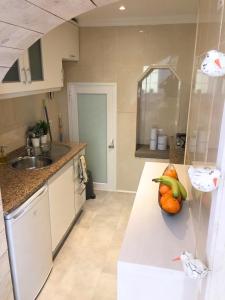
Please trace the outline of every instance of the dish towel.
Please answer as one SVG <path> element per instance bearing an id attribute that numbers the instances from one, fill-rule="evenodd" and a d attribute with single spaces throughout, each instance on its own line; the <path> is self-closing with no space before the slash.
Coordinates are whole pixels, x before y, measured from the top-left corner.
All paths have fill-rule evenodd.
<path id="1" fill-rule="evenodd" d="M 84 184 L 88 182 L 87 168 L 86 163 L 85 156 L 83 155 L 82 154 L 79 158 L 79 175 L 82 183 L 84 183 Z"/>

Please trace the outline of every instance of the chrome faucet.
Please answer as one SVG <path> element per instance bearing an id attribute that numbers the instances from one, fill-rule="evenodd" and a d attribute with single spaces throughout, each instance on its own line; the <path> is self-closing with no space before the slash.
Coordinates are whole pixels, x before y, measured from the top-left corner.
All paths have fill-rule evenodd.
<path id="1" fill-rule="evenodd" d="M 28 156 L 32 156 L 32 151 L 33 149 L 31 145 L 30 144 L 30 139 L 29 134 L 26 138 L 26 145 L 25 150 L 26 148 L 27 154 Z"/>

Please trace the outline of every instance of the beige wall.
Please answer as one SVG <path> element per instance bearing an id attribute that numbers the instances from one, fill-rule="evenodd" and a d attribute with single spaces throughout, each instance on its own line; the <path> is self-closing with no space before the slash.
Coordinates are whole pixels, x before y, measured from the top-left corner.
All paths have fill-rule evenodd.
<path id="1" fill-rule="evenodd" d="M 135 27 L 137 26 L 124 27 L 80 28 L 80 60 L 77 64 L 71 63 L 64 63 L 66 80 L 80 82 L 116 82 L 118 87 L 117 100 L 117 138 L 118 142 L 117 155 L 117 189 L 136 191 L 145 160 L 147 159 L 134 158 L 136 138 L 136 120 L 137 98 L 137 80 L 141 77 L 143 70 L 143 66 L 155 64 L 170 64 L 175 68 L 182 81 L 181 121 L 180 130 L 185 130 L 187 117 L 188 108 L 193 54 L 195 34 L 195 25 L 184 24 L 186 25 L 173 25 L 151 26 Z M 66 95 L 65 89 L 60 93 L 58 93 L 57 98 L 64 98 Z M 66 104 L 63 110 L 67 113 Z M 138 32 L 141 28 L 144 32 L 142 33 Z M 65 113 L 63 118 L 66 120 Z"/>
<path id="2" fill-rule="evenodd" d="M 215 78 L 203 75 L 199 76 L 195 76 L 200 68 L 200 65 L 208 50 L 217 49 L 225 52 L 225 29 L 224 24 L 225 16 L 222 9 L 217 10 L 217 0 L 200 0 L 199 14 L 198 31 L 196 47 L 193 81 L 193 87 L 191 95 L 190 110 L 189 116 L 187 148 L 186 162 L 199 165 L 217 165 L 217 156 L 220 134 L 220 129 L 224 104 L 225 94 L 225 77 Z M 193 190 L 192 212 L 195 226 L 197 243 L 197 255 L 203 259 L 207 260 L 206 250 L 209 220 L 211 205 L 212 193 L 197 193 Z M 198 87 L 202 85 L 202 89 Z"/>
<path id="3" fill-rule="evenodd" d="M 42 94 L 38 95 L 35 95 L 3 100 L 0 101 L 0 110 L 1 114 L 0 123 L 0 145 L 7 145 L 7 153 L 21 146 L 25 145 L 25 133 L 28 126 L 33 125 L 37 121 L 41 119 L 45 119 L 42 101 L 44 99 L 48 99 L 47 94 Z M 47 100 L 47 104 L 49 113 L 49 117 L 51 121 L 51 127 L 54 141 L 58 139 L 58 120 L 59 108 L 58 101 L 54 100 Z"/>

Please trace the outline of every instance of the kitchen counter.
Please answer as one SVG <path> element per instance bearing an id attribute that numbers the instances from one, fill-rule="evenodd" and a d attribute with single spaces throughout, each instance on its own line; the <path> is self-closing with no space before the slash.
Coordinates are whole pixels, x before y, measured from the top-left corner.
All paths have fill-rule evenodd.
<path id="1" fill-rule="evenodd" d="M 173 259 L 179 255 L 185 250 L 195 253 L 195 244 L 196 246 L 194 231 L 188 200 L 184 202 L 182 210 L 177 216 L 171 216 L 162 212 L 158 204 L 158 191 L 159 185 L 153 182 L 152 179 L 161 175 L 168 164 L 164 163 L 155 163 L 151 162 L 145 164 L 129 221 L 118 261 L 118 300 L 122 300 L 126 299 L 133 300 L 137 299 L 142 300 L 152 299 L 163 300 L 179 300 L 196 299 L 196 281 L 190 279 L 184 274 L 181 262 L 174 262 Z M 182 165 L 175 165 L 180 180 L 188 190 L 188 195 L 191 195 L 191 186 L 187 174 L 188 166 Z"/>
<path id="2" fill-rule="evenodd" d="M 5 165 L 0 165 L 0 185 L 2 196 L 4 214 L 8 214 L 25 202 L 33 194 L 45 184 L 51 176 L 52 176 L 64 166 L 68 162 L 74 157 L 82 150 L 87 146 L 83 143 L 70 143 L 66 144 L 72 148 L 58 160 L 46 168 L 33 170 L 21 170 L 13 169 L 9 164 Z"/>

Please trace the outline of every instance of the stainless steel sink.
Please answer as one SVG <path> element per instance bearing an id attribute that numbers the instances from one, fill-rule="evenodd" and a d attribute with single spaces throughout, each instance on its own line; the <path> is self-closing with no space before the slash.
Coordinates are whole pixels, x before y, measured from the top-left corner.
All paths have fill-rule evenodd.
<path id="1" fill-rule="evenodd" d="M 52 164 L 53 162 L 52 158 L 40 156 L 36 156 L 28 157 L 30 156 L 26 156 L 24 157 L 20 157 L 11 162 L 11 166 L 16 169 L 22 170 L 29 169 L 38 169 L 46 167 Z"/>

